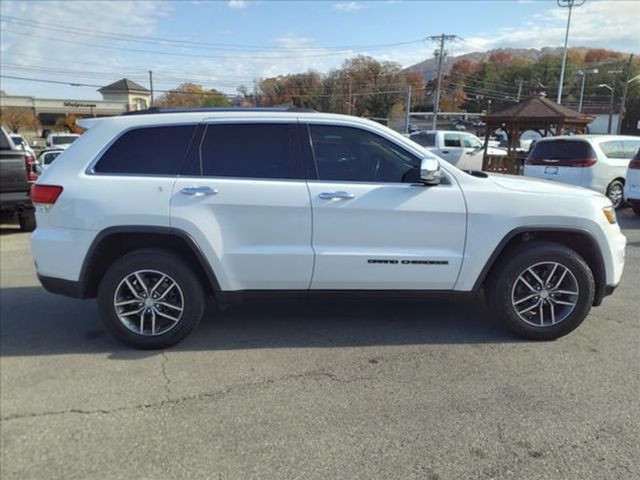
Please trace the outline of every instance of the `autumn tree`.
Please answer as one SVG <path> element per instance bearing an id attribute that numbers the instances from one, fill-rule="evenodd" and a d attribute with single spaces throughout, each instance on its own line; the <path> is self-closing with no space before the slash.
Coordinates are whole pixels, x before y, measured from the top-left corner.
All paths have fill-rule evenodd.
<path id="1" fill-rule="evenodd" d="M 4 107 L 0 109 L 0 122 L 5 125 L 14 133 L 18 133 L 21 128 L 29 128 L 36 131 L 40 126 L 39 122 L 33 110 L 29 108 L 21 107 Z"/>
<path id="2" fill-rule="evenodd" d="M 616 52 L 600 48 L 596 49 L 589 49 L 585 54 L 584 58 L 584 62 L 588 64 L 593 63 L 601 62 L 607 60 L 615 59 L 619 59 L 620 55 Z"/>
<path id="3" fill-rule="evenodd" d="M 166 107 L 220 107 L 229 106 L 230 104 L 226 95 L 214 89 L 210 90 L 206 90 L 200 85 L 192 83 L 186 82 L 160 96 L 155 103 L 157 106 Z"/>

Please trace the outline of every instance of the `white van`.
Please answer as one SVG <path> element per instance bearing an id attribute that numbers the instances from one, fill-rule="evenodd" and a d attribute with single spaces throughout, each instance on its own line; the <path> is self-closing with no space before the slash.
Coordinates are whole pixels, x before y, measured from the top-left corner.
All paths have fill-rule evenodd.
<path id="1" fill-rule="evenodd" d="M 536 143 L 525 162 L 524 175 L 581 186 L 607 195 L 616 209 L 624 204 L 623 192 L 628 164 L 640 146 L 640 137 L 605 135 L 580 135 L 543 138 Z"/>

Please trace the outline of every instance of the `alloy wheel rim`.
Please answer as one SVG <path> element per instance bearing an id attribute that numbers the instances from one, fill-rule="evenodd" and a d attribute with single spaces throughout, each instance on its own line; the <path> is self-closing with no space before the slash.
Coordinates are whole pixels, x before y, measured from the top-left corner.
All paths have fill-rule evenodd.
<path id="1" fill-rule="evenodd" d="M 623 194 L 623 190 L 621 186 L 617 184 L 615 184 L 610 188 L 608 196 L 612 203 L 614 207 L 618 207 L 620 204 L 622 200 Z"/>
<path id="2" fill-rule="evenodd" d="M 517 278 L 512 289 L 511 300 L 513 309 L 521 320 L 530 325 L 537 327 L 548 327 L 553 326 L 567 319 L 575 309 L 579 296 L 579 289 L 577 279 L 571 270 L 563 264 L 556 262 L 548 261 L 534 264 L 523 270 Z"/>
<path id="3" fill-rule="evenodd" d="M 157 336 L 167 333 L 179 324 L 184 311 L 184 297 L 182 291 L 176 281 L 165 273 L 155 270 L 137 270 L 124 277 L 115 290 L 113 302 L 114 310 L 120 323 L 134 333 L 143 336 Z"/>

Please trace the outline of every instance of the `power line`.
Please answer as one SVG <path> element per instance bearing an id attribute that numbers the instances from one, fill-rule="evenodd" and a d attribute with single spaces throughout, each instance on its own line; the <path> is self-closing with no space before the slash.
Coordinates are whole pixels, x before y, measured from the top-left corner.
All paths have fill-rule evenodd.
<path id="1" fill-rule="evenodd" d="M 317 94 L 298 94 L 289 92 L 277 96 L 301 98 L 330 97 L 336 97 L 352 95 L 353 96 L 372 96 L 386 94 L 396 94 L 405 93 L 406 89 L 398 90 L 377 90 L 365 92 L 347 93 Z M 0 74 L 0 78 L 5 78 L 42 83 L 57 84 L 79 87 L 92 87 L 101 88 L 102 85 L 75 82 L 71 81 L 60 81 L 26 77 Z M 176 89 L 162 90 L 153 89 L 155 93 L 175 93 L 185 95 L 204 95 L 213 93 L 208 91 L 198 92 L 182 92 Z M 225 96 L 233 99 L 238 94 L 225 94 L 220 92 L 219 95 Z M 413 89 L 415 90 L 423 90 L 423 88 Z"/>
<path id="2" fill-rule="evenodd" d="M 66 33 L 72 33 L 95 36 L 103 38 L 142 42 L 142 43 L 159 44 L 163 46 L 170 45 L 193 48 L 200 48 L 237 51 L 241 49 L 252 51 L 293 51 L 344 50 L 360 49 L 365 50 L 395 47 L 421 43 L 424 39 L 417 39 L 405 41 L 375 44 L 366 44 L 308 47 L 271 47 L 263 45 L 255 45 L 197 41 L 128 34 L 83 28 L 83 27 L 54 24 L 6 15 L 0 15 L 0 20 L 47 30 L 62 31 Z"/>

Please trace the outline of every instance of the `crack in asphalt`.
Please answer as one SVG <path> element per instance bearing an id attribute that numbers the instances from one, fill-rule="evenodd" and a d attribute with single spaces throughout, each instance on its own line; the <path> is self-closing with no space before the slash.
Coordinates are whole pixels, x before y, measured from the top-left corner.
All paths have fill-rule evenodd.
<path id="1" fill-rule="evenodd" d="M 162 356 L 161 371 L 165 382 L 164 387 L 167 395 L 167 399 L 170 399 L 171 393 L 171 381 L 169 377 L 166 369 L 169 359 L 165 351 L 163 351 L 161 355 Z"/>
<path id="2" fill-rule="evenodd" d="M 216 392 L 207 392 L 175 398 L 169 398 L 156 402 L 151 402 L 130 406 L 126 406 L 109 409 L 94 409 L 88 410 L 75 408 L 63 410 L 35 413 L 14 414 L 0 417 L 0 422 L 16 420 L 27 418 L 33 418 L 71 414 L 86 415 L 108 415 L 124 411 L 131 411 L 179 405 L 186 402 L 213 399 L 219 399 L 231 394 L 250 388 L 268 386 L 281 382 L 299 379 L 313 379 L 318 380 L 323 378 L 340 383 L 347 384 L 365 380 L 373 380 L 371 376 L 363 376 L 348 378 L 342 378 L 333 373 L 322 370 L 316 370 L 298 374 L 294 374 L 276 378 L 271 378 L 256 382 L 251 382 L 232 386 Z M 165 360 L 163 366 L 163 374 L 168 383 L 164 386 L 168 388 L 170 382 L 164 370 Z"/>

